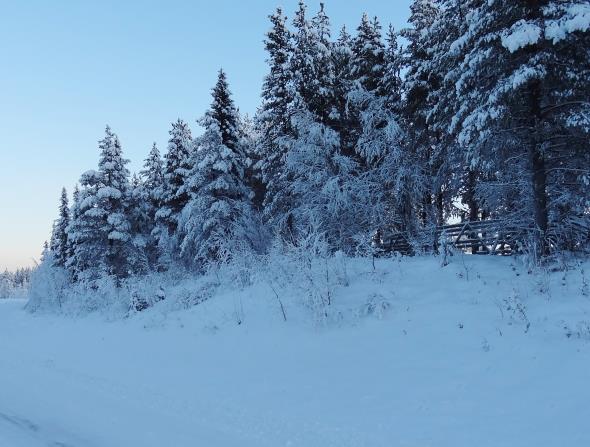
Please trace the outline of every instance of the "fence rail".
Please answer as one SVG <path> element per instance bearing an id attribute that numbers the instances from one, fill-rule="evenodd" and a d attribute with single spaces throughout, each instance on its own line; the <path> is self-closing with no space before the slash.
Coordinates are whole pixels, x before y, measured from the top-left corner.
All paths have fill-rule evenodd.
<path id="1" fill-rule="evenodd" d="M 530 232 L 530 228 L 515 223 L 508 224 L 504 221 L 496 220 L 465 222 L 437 227 L 430 230 L 424 230 L 414 238 L 404 233 L 398 232 L 377 231 L 373 240 L 373 245 L 379 253 L 388 253 L 395 252 L 406 255 L 411 255 L 420 250 L 425 251 L 437 250 L 441 245 L 453 246 L 457 249 L 480 255 L 512 255 Z"/>

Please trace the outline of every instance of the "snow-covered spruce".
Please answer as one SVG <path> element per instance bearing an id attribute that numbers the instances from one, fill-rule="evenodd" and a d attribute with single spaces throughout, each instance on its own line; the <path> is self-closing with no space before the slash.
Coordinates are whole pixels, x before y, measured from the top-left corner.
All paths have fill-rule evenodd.
<path id="1" fill-rule="evenodd" d="M 371 237 L 378 230 L 400 232 L 417 253 L 448 246 L 434 228 L 452 221 L 497 220 L 521 233 L 512 248 L 537 264 L 567 257 L 568 252 L 587 253 L 590 240 L 590 104 L 586 95 L 590 86 L 590 12 L 585 2 L 548 0 L 540 2 L 416 0 L 411 5 L 409 26 L 396 33 L 390 26 L 384 37 L 380 20 L 364 14 L 352 36 L 344 27 L 336 36 L 331 30 L 329 13 L 324 3 L 313 13 L 301 0 L 291 21 L 280 8 L 270 15 L 270 28 L 265 39 L 268 69 L 262 88 L 262 105 L 252 120 L 237 111 L 224 72 L 220 73 L 211 108 L 199 122 L 204 131 L 193 138 L 189 124 L 181 119 L 173 123 L 163 161 L 154 144 L 142 171 L 130 180 L 118 138 L 108 129 L 101 143 L 98 169 L 85 172 L 75 187 L 70 208 L 64 191 L 46 259 L 70 288 L 109 280 L 119 285 L 127 278 L 181 269 L 202 273 L 245 254 L 266 255 L 273 246 L 302 247 L 310 232 L 320 234 L 328 256 L 341 251 L 351 256 L 372 252 Z"/>

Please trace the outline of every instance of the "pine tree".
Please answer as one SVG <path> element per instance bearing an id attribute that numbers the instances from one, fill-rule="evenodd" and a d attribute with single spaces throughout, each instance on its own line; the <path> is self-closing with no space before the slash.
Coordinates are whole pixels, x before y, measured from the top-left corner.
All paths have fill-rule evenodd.
<path id="1" fill-rule="evenodd" d="M 550 53 L 546 77 L 541 84 L 542 98 L 542 125 L 546 130 L 539 144 L 545 158 L 548 181 L 548 236 L 555 249 L 577 250 L 587 249 L 590 243 L 590 153 L 588 149 L 590 138 L 590 103 L 587 98 L 590 87 L 590 7 L 582 2 L 563 2 L 553 1 L 543 10 L 546 42 L 540 44 L 540 50 Z"/>
<path id="2" fill-rule="evenodd" d="M 55 222 L 51 239 L 50 249 L 53 253 L 54 265 L 60 267 L 65 267 L 67 261 L 69 256 L 69 246 L 67 230 L 70 222 L 70 213 L 67 192 L 63 187 L 60 198 L 59 217 Z"/>
<path id="3" fill-rule="evenodd" d="M 520 219 L 531 222 L 536 229 L 535 250 L 538 255 L 547 255 L 551 246 L 558 246 L 572 237 L 558 234 L 563 232 L 559 196 L 571 197 L 573 191 L 587 191 L 583 185 L 586 168 L 569 165 L 566 160 L 574 160 L 586 167 L 588 160 L 575 142 L 586 139 L 587 119 L 574 119 L 570 128 L 567 123 L 573 116 L 582 117 L 586 106 L 582 92 L 588 81 L 588 53 L 581 44 L 588 41 L 588 27 L 583 27 L 584 21 L 574 20 L 579 9 L 554 0 L 521 2 L 481 2 L 466 16 L 470 27 L 457 41 L 466 48 L 466 55 L 460 66 L 461 73 L 457 85 L 460 107 L 455 121 L 462 124 L 458 141 L 465 149 L 469 163 L 486 172 L 510 173 L 511 181 L 519 185 L 517 197 L 505 197 L 517 205 L 510 208 L 521 211 Z M 485 200 L 493 201 L 497 200 L 497 192 L 488 188 Z M 584 211 L 577 215 L 584 220 Z M 576 69 L 570 64 L 576 59 Z M 576 233 L 575 226 L 569 228 Z"/>
<path id="4" fill-rule="evenodd" d="M 234 227 L 250 209 L 251 193 L 244 183 L 245 160 L 239 144 L 240 139 L 238 129 L 238 114 L 231 96 L 225 73 L 220 69 L 217 82 L 212 92 L 213 100 L 210 109 L 200 121 L 205 130 L 204 134 L 198 139 L 197 151 L 194 158 L 195 164 L 190 174 L 190 184 L 191 198 L 183 211 L 181 220 L 182 238 L 181 248 L 183 258 L 189 263 L 201 268 L 209 262 L 219 261 L 232 248 Z"/>

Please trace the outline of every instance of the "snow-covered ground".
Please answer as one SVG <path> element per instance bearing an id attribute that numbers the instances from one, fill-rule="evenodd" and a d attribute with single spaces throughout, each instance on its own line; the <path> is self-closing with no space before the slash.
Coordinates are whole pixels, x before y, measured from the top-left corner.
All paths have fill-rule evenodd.
<path id="1" fill-rule="evenodd" d="M 284 298 L 288 322 L 284 323 L 274 294 L 262 286 L 221 294 L 187 311 L 170 311 L 165 302 L 124 320 L 106 321 L 103 314 L 77 318 L 26 313 L 23 300 L 0 300 L 0 447 L 66 446 L 70 447 L 195 446 L 285 447 L 500 446 L 590 446 L 590 302 L 580 269 L 548 275 L 530 275 L 510 259 L 465 257 L 442 269 L 436 259 L 378 260 L 375 272 L 369 260 L 350 261 L 347 270 L 350 285 L 334 287 L 329 318 L 323 323 L 307 319 L 296 296 Z"/>

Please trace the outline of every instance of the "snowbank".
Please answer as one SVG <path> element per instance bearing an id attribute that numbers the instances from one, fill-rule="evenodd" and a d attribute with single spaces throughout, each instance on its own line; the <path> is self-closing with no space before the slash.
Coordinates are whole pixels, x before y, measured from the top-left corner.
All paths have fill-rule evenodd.
<path id="1" fill-rule="evenodd" d="M 304 447 L 355 446 L 521 446 L 590 445 L 587 373 L 590 362 L 590 301 L 585 266 L 573 264 L 566 272 L 529 274 L 515 259 L 456 257 L 444 268 L 435 258 L 377 259 L 374 269 L 371 259 L 336 258 L 315 263 L 311 278 L 305 268 L 265 280 L 268 270 L 249 277 L 239 270 L 217 272 L 205 279 L 184 280 L 164 285 L 165 298 L 142 312 L 128 314 L 129 318 L 105 322 L 105 311 L 76 318 L 23 312 L 23 304 L 0 303 L 0 444 L 15 447 L 45 445 L 106 446 L 299 446 Z M 330 305 L 316 307 L 330 292 Z M 281 282 L 290 277 L 299 282 Z"/>

